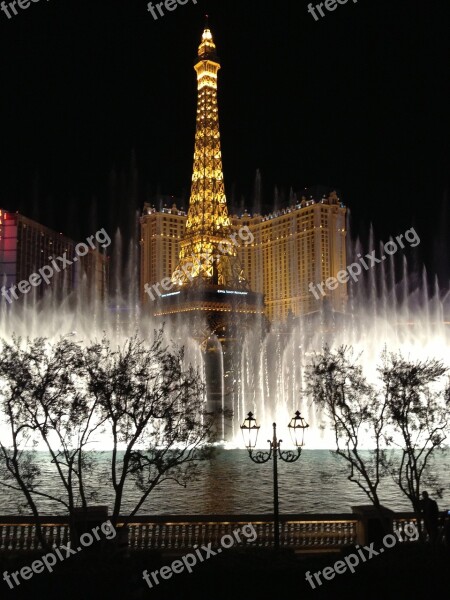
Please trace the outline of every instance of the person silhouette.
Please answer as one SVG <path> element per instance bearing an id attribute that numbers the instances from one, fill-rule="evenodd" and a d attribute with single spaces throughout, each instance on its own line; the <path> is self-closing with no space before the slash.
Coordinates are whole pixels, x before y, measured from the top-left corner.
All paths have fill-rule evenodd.
<path id="1" fill-rule="evenodd" d="M 436 501 L 430 498 L 427 491 L 422 491 L 421 510 L 422 514 L 423 512 L 425 528 L 429 536 L 429 540 L 432 544 L 436 543 L 438 535 L 438 526 L 439 514 L 438 505 Z"/>

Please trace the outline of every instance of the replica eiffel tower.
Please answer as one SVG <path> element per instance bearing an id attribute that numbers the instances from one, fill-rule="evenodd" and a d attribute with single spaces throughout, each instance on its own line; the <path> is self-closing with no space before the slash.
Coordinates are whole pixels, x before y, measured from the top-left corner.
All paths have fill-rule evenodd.
<path id="1" fill-rule="evenodd" d="M 192 184 L 185 239 L 181 242 L 180 263 L 174 279 L 183 284 L 192 282 L 195 286 L 200 282 L 209 285 L 217 285 L 239 289 L 247 288 L 243 272 L 238 263 L 236 250 L 233 244 L 227 243 L 232 232 L 226 201 L 222 163 L 217 96 L 217 82 L 220 65 L 210 29 L 206 28 L 198 52 L 199 60 L 195 66 L 198 85 L 198 99 L 196 125 L 195 146 Z"/>
<path id="2" fill-rule="evenodd" d="M 171 278 L 176 290 L 159 298 L 155 315 L 177 324 L 189 324 L 190 333 L 201 345 L 206 358 L 208 397 L 211 408 L 233 408 L 239 384 L 238 371 L 240 342 L 246 329 L 254 327 L 255 319 L 265 324 L 263 295 L 250 290 L 240 263 L 236 246 L 230 240 L 233 230 L 227 207 L 222 163 L 217 95 L 218 85 L 218 72 L 221 67 L 211 31 L 206 24 L 198 51 L 198 58 L 194 67 L 196 72 L 198 93 L 194 159 L 190 201 L 184 238 L 180 242 L 179 263 Z M 223 431 L 224 438 L 229 436 Z"/>
<path id="3" fill-rule="evenodd" d="M 240 263 L 236 246 L 230 241 L 233 231 L 227 207 L 222 162 L 217 95 L 218 85 L 218 72 L 221 67 L 211 31 L 207 25 L 203 32 L 195 67 L 198 93 L 194 159 L 191 192 L 185 234 L 180 243 L 179 264 L 172 275 L 175 291 L 161 298 L 156 313 L 158 317 L 190 312 L 196 318 L 195 337 L 200 338 L 203 344 L 213 334 L 220 336 L 236 315 L 263 315 L 263 296 L 250 290 Z M 242 326 L 246 318 L 239 320 Z"/>

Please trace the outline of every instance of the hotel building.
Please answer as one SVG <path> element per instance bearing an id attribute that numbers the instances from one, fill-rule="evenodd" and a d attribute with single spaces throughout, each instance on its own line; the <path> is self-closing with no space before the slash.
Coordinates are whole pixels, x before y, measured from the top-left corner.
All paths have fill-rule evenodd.
<path id="1" fill-rule="evenodd" d="M 308 288 L 310 283 L 321 283 L 346 268 L 346 209 L 333 191 L 325 198 L 305 197 L 297 204 L 266 215 L 251 215 L 246 212 L 240 216 L 232 215 L 231 221 L 234 232 L 247 225 L 254 237 L 253 243 L 238 245 L 238 254 L 245 277 L 253 291 L 264 294 L 265 314 L 271 322 L 283 322 L 291 315 L 295 317 L 321 310 L 322 299 L 317 300 Z M 154 306 L 154 302 L 144 290 L 144 284 L 154 285 L 171 276 L 178 263 L 179 258 L 180 242 L 184 235 L 187 215 L 174 205 L 170 208 L 157 209 L 146 203 L 141 220 L 141 300 L 150 312 Z M 325 288 L 327 299 L 334 310 L 340 312 L 344 310 L 347 297 L 347 284 L 340 284 L 333 292 Z"/>
<path id="2" fill-rule="evenodd" d="M 0 286 L 8 289 L 22 281 L 26 280 L 44 266 L 51 265 L 51 260 L 65 255 L 71 262 L 75 255 L 75 249 L 77 242 L 38 223 L 20 214 L 0 209 Z M 77 289 L 82 285 L 89 290 L 89 294 L 96 294 L 98 299 L 103 299 L 107 292 L 108 262 L 107 257 L 97 250 L 90 249 L 84 257 L 79 257 L 77 262 L 67 266 L 59 272 L 55 272 L 51 280 L 51 290 L 53 294 L 68 294 Z M 47 288 L 46 284 L 34 287 L 38 296 L 43 295 Z"/>

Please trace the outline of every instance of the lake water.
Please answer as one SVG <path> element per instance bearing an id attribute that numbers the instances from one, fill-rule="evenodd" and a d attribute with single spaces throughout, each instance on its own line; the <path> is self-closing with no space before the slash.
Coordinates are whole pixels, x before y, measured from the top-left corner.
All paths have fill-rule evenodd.
<path id="1" fill-rule="evenodd" d="M 262 465 L 253 464 L 245 450 L 221 450 L 213 461 L 202 463 L 199 479 L 184 488 L 172 482 L 166 482 L 154 490 L 141 510 L 139 514 L 216 514 L 271 513 L 273 499 L 272 476 L 272 461 Z M 304 450 L 299 460 L 291 465 L 279 461 L 279 483 L 280 511 L 286 513 L 326 513 L 351 512 L 351 505 L 368 504 L 368 499 L 355 484 L 347 481 L 347 471 L 342 469 L 342 462 L 327 450 Z M 390 478 L 383 480 L 380 495 L 384 504 L 394 510 L 411 510 L 410 504 Z M 95 504 L 112 506 L 112 496 L 105 469 L 107 453 L 99 457 L 99 471 L 92 485 L 98 494 Z M 437 501 L 441 510 L 450 509 L 449 477 L 450 455 L 448 451 L 435 459 L 434 470 L 442 476 L 442 485 L 446 487 L 443 499 Z M 18 514 L 18 493 L 0 487 L 0 515 Z M 44 472 L 44 492 L 57 493 L 57 479 L 45 453 L 37 453 Z M 39 503 L 42 514 L 58 514 L 63 512 L 59 506 L 43 498 Z M 122 513 L 132 510 L 136 503 L 137 491 L 130 489 L 125 496 Z"/>

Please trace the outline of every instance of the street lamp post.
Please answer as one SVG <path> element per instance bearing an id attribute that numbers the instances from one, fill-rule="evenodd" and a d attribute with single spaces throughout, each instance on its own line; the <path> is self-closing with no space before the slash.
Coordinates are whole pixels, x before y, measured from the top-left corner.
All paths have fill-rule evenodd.
<path id="1" fill-rule="evenodd" d="M 304 442 L 305 431 L 309 426 L 297 410 L 295 415 L 291 420 L 288 426 L 292 441 L 297 449 L 297 452 L 290 450 L 281 451 L 280 445 L 282 440 L 277 440 L 276 423 L 273 423 L 273 440 L 268 440 L 269 446 L 269 451 L 255 450 L 260 426 L 258 426 L 252 412 L 249 412 L 247 417 L 241 427 L 245 445 L 252 461 L 258 464 L 264 464 L 273 458 L 273 492 L 274 514 L 274 543 L 275 549 L 279 549 L 280 542 L 279 537 L 279 507 L 278 484 L 278 459 L 291 464 L 299 459 Z"/>

